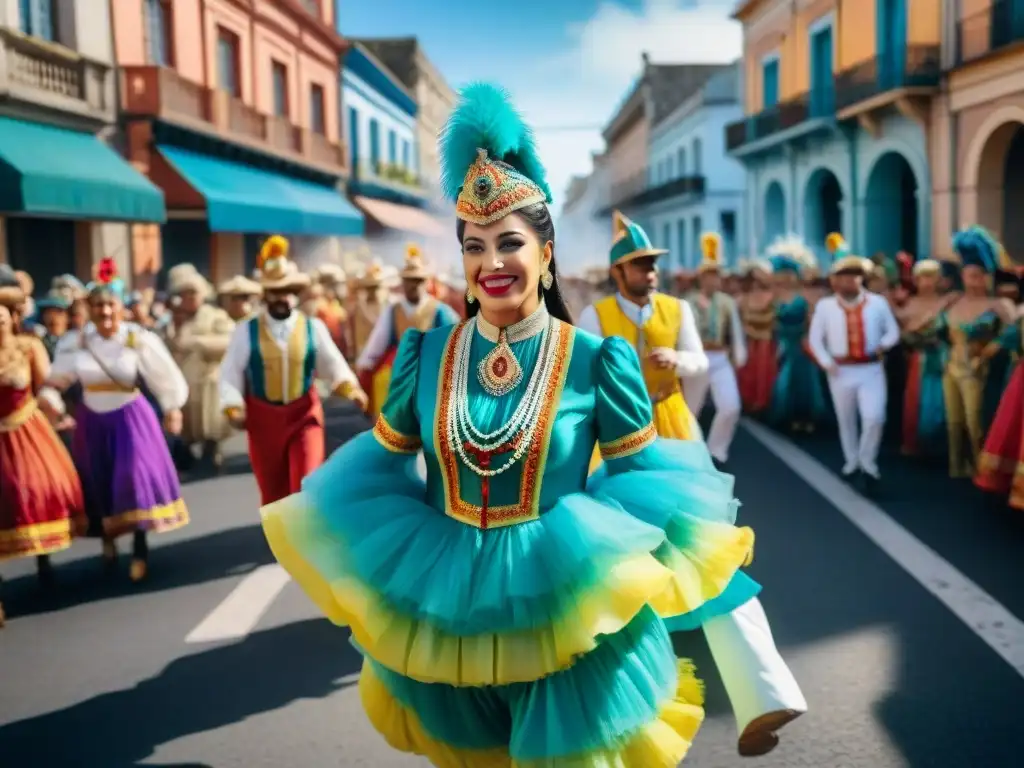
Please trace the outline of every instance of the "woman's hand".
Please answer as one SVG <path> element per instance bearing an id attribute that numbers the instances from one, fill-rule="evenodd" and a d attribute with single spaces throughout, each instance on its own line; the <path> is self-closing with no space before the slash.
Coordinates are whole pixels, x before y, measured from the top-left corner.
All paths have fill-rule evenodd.
<path id="1" fill-rule="evenodd" d="M 180 409 L 175 409 L 166 412 L 164 416 L 164 428 L 167 433 L 176 436 L 181 434 L 183 423 L 183 417 Z"/>

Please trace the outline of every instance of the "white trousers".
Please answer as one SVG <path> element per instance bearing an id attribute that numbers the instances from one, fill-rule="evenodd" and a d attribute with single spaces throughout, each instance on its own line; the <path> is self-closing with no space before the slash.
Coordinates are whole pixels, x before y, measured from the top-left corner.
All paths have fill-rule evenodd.
<path id="1" fill-rule="evenodd" d="M 708 450 L 714 458 L 721 462 L 727 461 L 730 447 L 741 415 L 741 403 L 735 371 L 731 363 L 728 353 L 724 351 L 708 351 L 707 355 L 709 362 L 709 372 L 684 379 L 684 393 L 686 401 L 694 416 L 698 417 L 706 401 L 709 390 L 716 412 L 706 439 Z"/>
<path id="2" fill-rule="evenodd" d="M 859 469 L 874 477 L 879 477 L 877 459 L 885 425 L 887 401 L 887 385 L 884 367 L 880 361 L 866 364 L 840 365 L 837 374 L 829 376 L 829 385 L 836 413 L 837 422 L 844 459 L 844 475 Z M 860 433 L 858 436 L 858 416 Z"/>
<path id="3" fill-rule="evenodd" d="M 804 713 L 809 706 L 794 676 L 776 648 L 767 617 L 759 600 L 755 597 L 730 613 L 710 620 L 703 627 L 706 639 L 733 709 L 739 736 L 757 718 L 773 712 L 788 710 Z"/>

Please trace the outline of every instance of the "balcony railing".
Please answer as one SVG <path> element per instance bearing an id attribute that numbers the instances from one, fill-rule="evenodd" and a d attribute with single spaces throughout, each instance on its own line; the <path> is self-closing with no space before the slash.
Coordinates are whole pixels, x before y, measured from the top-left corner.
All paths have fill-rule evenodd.
<path id="1" fill-rule="evenodd" d="M 420 198 L 425 192 L 425 188 L 421 179 L 413 172 L 397 164 L 378 162 L 363 161 L 358 164 L 356 176 L 356 181 L 361 183 L 374 185 L 394 190 L 400 193 L 410 194 Z"/>
<path id="2" fill-rule="evenodd" d="M 114 118 L 115 107 L 113 95 L 113 69 L 108 65 L 85 58 L 60 45 L 24 35 L 10 29 L 0 29 L 0 89 L 16 99 L 107 120 Z"/>
<path id="3" fill-rule="evenodd" d="M 264 115 L 254 108 L 224 91 L 208 88 L 183 78 L 173 69 L 151 66 L 128 66 L 123 68 L 122 108 L 127 115 L 141 117 L 157 117 L 167 121 L 227 135 L 234 140 L 262 149 L 268 149 L 276 154 L 341 171 L 346 164 L 342 145 L 330 142 L 326 137 L 294 125 L 285 117 Z"/>
<path id="4" fill-rule="evenodd" d="M 907 47 L 904 58 L 884 53 L 877 58 L 865 61 L 840 73 L 836 80 L 836 109 L 841 110 L 884 93 L 907 87 L 934 87 L 938 85 L 941 71 L 940 48 L 936 45 Z"/>
<path id="5" fill-rule="evenodd" d="M 811 112 L 811 95 L 805 93 L 726 126 L 727 150 L 732 151 L 744 145 L 767 138 L 784 130 L 797 126 L 810 118 L 820 116 Z M 822 100 L 826 100 L 827 96 L 817 96 Z"/>
<path id="6" fill-rule="evenodd" d="M 701 175 L 688 175 L 655 184 L 647 182 L 646 174 L 636 174 L 628 180 L 612 186 L 607 205 L 603 206 L 604 211 L 609 212 L 614 209 L 646 205 L 681 195 L 702 196 L 705 190 L 705 177 Z"/>
<path id="7" fill-rule="evenodd" d="M 993 0 L 991 7 L 958 21 L 957 29 L 956 65 L 961 66 L 1017 42 L 1024 41 L 1024 7 L 1014 0 Z"/>

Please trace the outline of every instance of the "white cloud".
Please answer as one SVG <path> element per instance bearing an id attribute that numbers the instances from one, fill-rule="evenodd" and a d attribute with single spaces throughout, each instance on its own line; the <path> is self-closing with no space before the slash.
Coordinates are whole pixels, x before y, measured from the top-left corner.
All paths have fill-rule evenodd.
<path id="1" fill-rule="evenodd" d="M 589 173 L 591 152 L 603 148 L 600 132 L 641 70 L 641 54 L 647 51 L 654 63 L 726 63 L 739 57 L 742 45 L 742 28 L 728 17 L 737 0 L 646 0 L 639 11 L 633 11 L 612 0 L 604 0 L 590 19 L 569 29 L 570 46 L 537 63 L 537 69 L 523 68 L 520 82 L 507 82 L 529 122 L 537 128 L 541 155 L 546 165 L 558 208 L 571 176 Z"/>

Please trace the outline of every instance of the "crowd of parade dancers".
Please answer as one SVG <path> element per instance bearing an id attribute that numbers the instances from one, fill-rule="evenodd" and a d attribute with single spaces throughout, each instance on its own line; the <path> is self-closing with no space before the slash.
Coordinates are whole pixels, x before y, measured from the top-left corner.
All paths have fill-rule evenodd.
<path id="1" fill-rule="evenodd" d="M 828 235 L 829 276 L 822 277 L 813 249 L 796 236 L 782 237 L 736 272 L 726 273 L 720 235 L 702 234 L 702 263 L 665 292 L 656 249 L 640 225 L 615 212 L 607 271 L 614 290 L 581 308 L 574 324 L 556 266 L 549 192 L 528 132 L 499 90 L 481 83 L 466 90 L 442 141 L 448 192 L 455 203 L 466 285 L 453 291 L 437 280 L 415 245 L 391 287 L 379 262 L 348 278 L 332 264 L 303 274 L 280 235 L 266 238 L 254 277 L 239 276 L 216 288 L 190 264 L 171 268 L 165 306 L 126 292 L 112 259 L 102 261 L 88 286 L 65 275 L 37 302 L 28 278 L 0 266 L 0 559 L 36 556 L 42 585 L 55 585 L 49 556 L 83 535 L 100 539 L 104 568 L 116 573 L 119 538 L 131 536 L 130 578 L 138 583 L 148 574 L 148 536 L 188 524 L 178 469 L 198 461 L 214 472 L 222 466 L 222 444 L 235 430 L 246 434 L 268 542 L 277 558 L 331 620 L 348 626 L 365 660 L 359 688 L 371 722 L 392 745 L 447 767 L 528 764 L 671 766 L 682 760 L 703 717 L 702 694 L 691 663 L 675 658 L 668 633 L 703 630 L 735 714 L 740 755 L 761 756 L 776 747 L 779 729 L 808 710 L 801 689 L 775 646 L 756 583 L 743 570 L 753 557 L 753 531 L 737 525 L 728 454 L 742 411 L 760 415 L 781 429 L 805 434 L 835 419 L 847 478 L 872 494 L 883 476 L 877 459 L 887 417 L 897 411 L 907 454 L 948 451 L 950 472 L 1024 507 L 1024 368 L 1014 365 L 1021 346 L 1018 280 L 998 242 L 975 226 L 952 238 L 957 261 L 868 260 L 837 234 Z M 351 440 L 325 462 L 323 397 L 349 399 L 373 418 L 373 429 Z M 706 439 L 696 420 L 708 400 L 715 408 Z"/>

